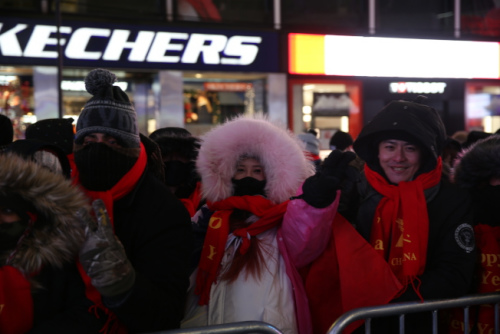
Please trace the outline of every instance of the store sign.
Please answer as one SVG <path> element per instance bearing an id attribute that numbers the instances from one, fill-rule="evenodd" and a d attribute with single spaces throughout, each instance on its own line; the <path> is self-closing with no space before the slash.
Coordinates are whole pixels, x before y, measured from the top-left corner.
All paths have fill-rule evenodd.
<path id="1" fill-rule="evenodd" d="M 249 90 L 253 87 L 252 83 L 236 82 L 206 82 L 202 85 L 204 86 L 204 90 L 210 91 L 229 92 L 244 92 Z"/>
<path id="2" fill-rule="evenodd" d="M 62 80 L 61 83 L 61 89 L 64 91 L 73 91 L 78 92 L 83 91 L 83 92 L 87 91 L 85 84 L 85 82 L 80 80 L 78 81 L 66 80 Z M 123 91 L 128 91 L 128 82 L 119 81 L 121 82 L 116 82 L 112 85 L 120 87 Z"/>
<path id="3" fill-rule="evenodd" d="M 406 93 L 423 94 L 443 94 L 447 85 L 446 83 L 442 82 L 391 82 L 389 85 L 389 89 L 390 93 L 402 94 Z"/>
<path id="4" fill-rule="evenodd" d="M 329 35 L 301 34 L 292 33 L 288 35 L 289 47 L 289 73 L 298 74 L 380 77 L 425 78 L 463 78 L 500 79 L 500 43 L 494 42 L 451 40 L 435 40 Z"/>
<path id="5" fill-rule="evenodd" d="M 200 30 L 172 28 L 163 29 L 135 26 L 120 27 L 116 26 L 80 26 L 64 23 L 60 28 L 62 50 L 65 64 L 91 66 L 98 62 L 109 66 L 132 67 L 147 67 L 181 69 L 217 69 L 278 71 L 278 38 L 276 33 L 245 33 L 206 29 Z M 14 21 L 0 18 L 0 63 L 23 61 L 33 64 L 33 60 L 42 64 L 58 59 L 57 26 L 52 24 L 45 24 Z"/>

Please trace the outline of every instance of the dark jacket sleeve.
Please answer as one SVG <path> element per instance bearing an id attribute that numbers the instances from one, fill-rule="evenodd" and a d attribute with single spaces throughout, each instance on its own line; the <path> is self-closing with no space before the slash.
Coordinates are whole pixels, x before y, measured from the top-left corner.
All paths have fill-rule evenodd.
<path id="1" fill-rule="evenodd" d="M 468 193 L 444 182 L 436 198 L 428 203 L 429 223 L 429 235 L 427 261 L 425 271 L 419 278 L 421 282 L 420 291 L 424 300 L 461 297 L 471 291 L 477 257 L 477 253 L 475 248 L 472 221 L 471 201 Z M 419 300 L 413 289 L 409 288 L 403 295 L 393 302 Z"/>
<path id="2" fill-rule="evenodd" d="M 113 311 L 130 332 L 142 332 L 164 330 L 178 328 L 183 315 L 186 293 L 189 283 L 189 267 L 193 244 L 190 217 L 187 211 L 180 201 L 172 195 L 158 180 L 147 176 L 139 188 L 130 196 L 116 203 L 114 208 L 115 222 L 115 233 L 123 244 L 130 261 L 136 272 L 136 280 L 132 289 L 125 297 L 125 301 L 103 299 L 106 306 Z"/>
<path id="3" fill-rule="evenodd" d="M 41 288 L 33 290 L 34 318 L 34 324 L 33 329 L 28 333 L 32 334 L 73 333 L 77 334 L 98 333 L 104 326 L 107 319 L 104 314 L 100 314 L 99 319 L 90 309 L 93 304 L 86 297 L 84 284 L 80 274 L 77 269 L 75 263 L 69 263 L 61 268 L 56 268 L 49 266 L 44 267 L 40 273 L 34 278 Z"/>

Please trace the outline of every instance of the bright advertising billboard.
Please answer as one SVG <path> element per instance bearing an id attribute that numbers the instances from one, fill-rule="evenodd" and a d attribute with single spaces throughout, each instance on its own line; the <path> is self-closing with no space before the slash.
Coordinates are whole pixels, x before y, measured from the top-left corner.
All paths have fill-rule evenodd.
<path id="1" fill-rule="evenodd" d="M 292 33 L 288 35 L 289 74 L 379 77 L 436 78 L 457 78 L 496 79 L 500 78 L 500 44 L 496 42 L 414 39 L 350 36 L 323 35 Z"/>

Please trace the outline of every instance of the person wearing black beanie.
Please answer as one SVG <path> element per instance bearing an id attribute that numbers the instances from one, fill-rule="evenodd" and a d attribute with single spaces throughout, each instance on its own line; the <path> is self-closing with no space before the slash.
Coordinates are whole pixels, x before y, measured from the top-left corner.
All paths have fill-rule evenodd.
<path id="1" fill-rule="evenodd" d="M 474 241 L 471 199 L 469 194 L 442 177 L 442 161 L 441 154 L 447 137 L 443 122 L 435 109 L 426 105 L 421 97 L 414 101 L 391 101 L 366 124 L 353 144 L 354 151 L 366 163 L 355 188 L 357 199 L 350 204 L 357 214 L 348 221 L 338 213 L 333 224 L 332 242 L 337 253 L 328 252 L 310 270 L 306 281 L 313 319 L 325 333 L 337 316 L 358 307 L 372 306 L 396 302 L 420 301 L 461 297 L 471 291 L 477 254 Z M 405 316 L 405 333 L 428 333 L 432 331 L 432 320 L 430 314 L 417 313 Z M 396 318 L 378 318 L 371 321 L 371 333 L 398 333 L 400 328 Z M 358 332 L 364 332 L 364 328 L 357 328 Z M 353 196 L 343 192 L 341 196 Z M 340 293 L 342 302 L 337 298 Z"/>
<path id="2" fill-rule="evenodd" d="M 150 134 L 149 138 L 155 142 L 160 148 L 163 162 L 165 182 L 168 187 L 183 203 L 192 217 L 202 204 L 200 178 L 195 168 L 195 162 L 200 145 L 200 140 L 194 136 L 192 136 L 190 132 L 183 128 L 175 127 L 164 127 L 156 130 Z"/>
<path id="3" fill-rule="evenodd" d="M 74 148 L 75 167 L 74 181 L 82 187 L 91 201 L 98 223 L 96 230 L 90 221 L 85 243 L 80 250 L 80 261 L 85 274 L 91 279 L 87 289 L 98 293 L 95 302 L 99 307 L 115 315 L 110 320 L 117 319 L 116 326 L 123 327 L 130 332 L 147 332 L 178 328 L 183 315 L 183 305 L 189 282 L 189 263 L 192 239 L 189 214 L 182 204 L 153 173 L 149 167 L 147 150 L 141 140 L 135 110 L 126 93 L 113 84 L 116 80 L 116 75 L 104 69 L 94 69 L 84 78 L 87 91 L 93 95 L 85 105 L 77 121 Z"/>

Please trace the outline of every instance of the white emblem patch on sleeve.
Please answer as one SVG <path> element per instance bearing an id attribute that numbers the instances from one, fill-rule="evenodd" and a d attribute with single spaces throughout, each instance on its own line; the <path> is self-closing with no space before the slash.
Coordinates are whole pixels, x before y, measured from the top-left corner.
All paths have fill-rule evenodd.
<path id="1" fill-rule="evenodd" d="M 455 239 L 458 245 L 468 253 L 472 252 L 474 250 L 475 246 L 475 242 L 474 231 L 471 225 L 466 223 L 465 223 L 458 226 L 455 231 Z"/>

